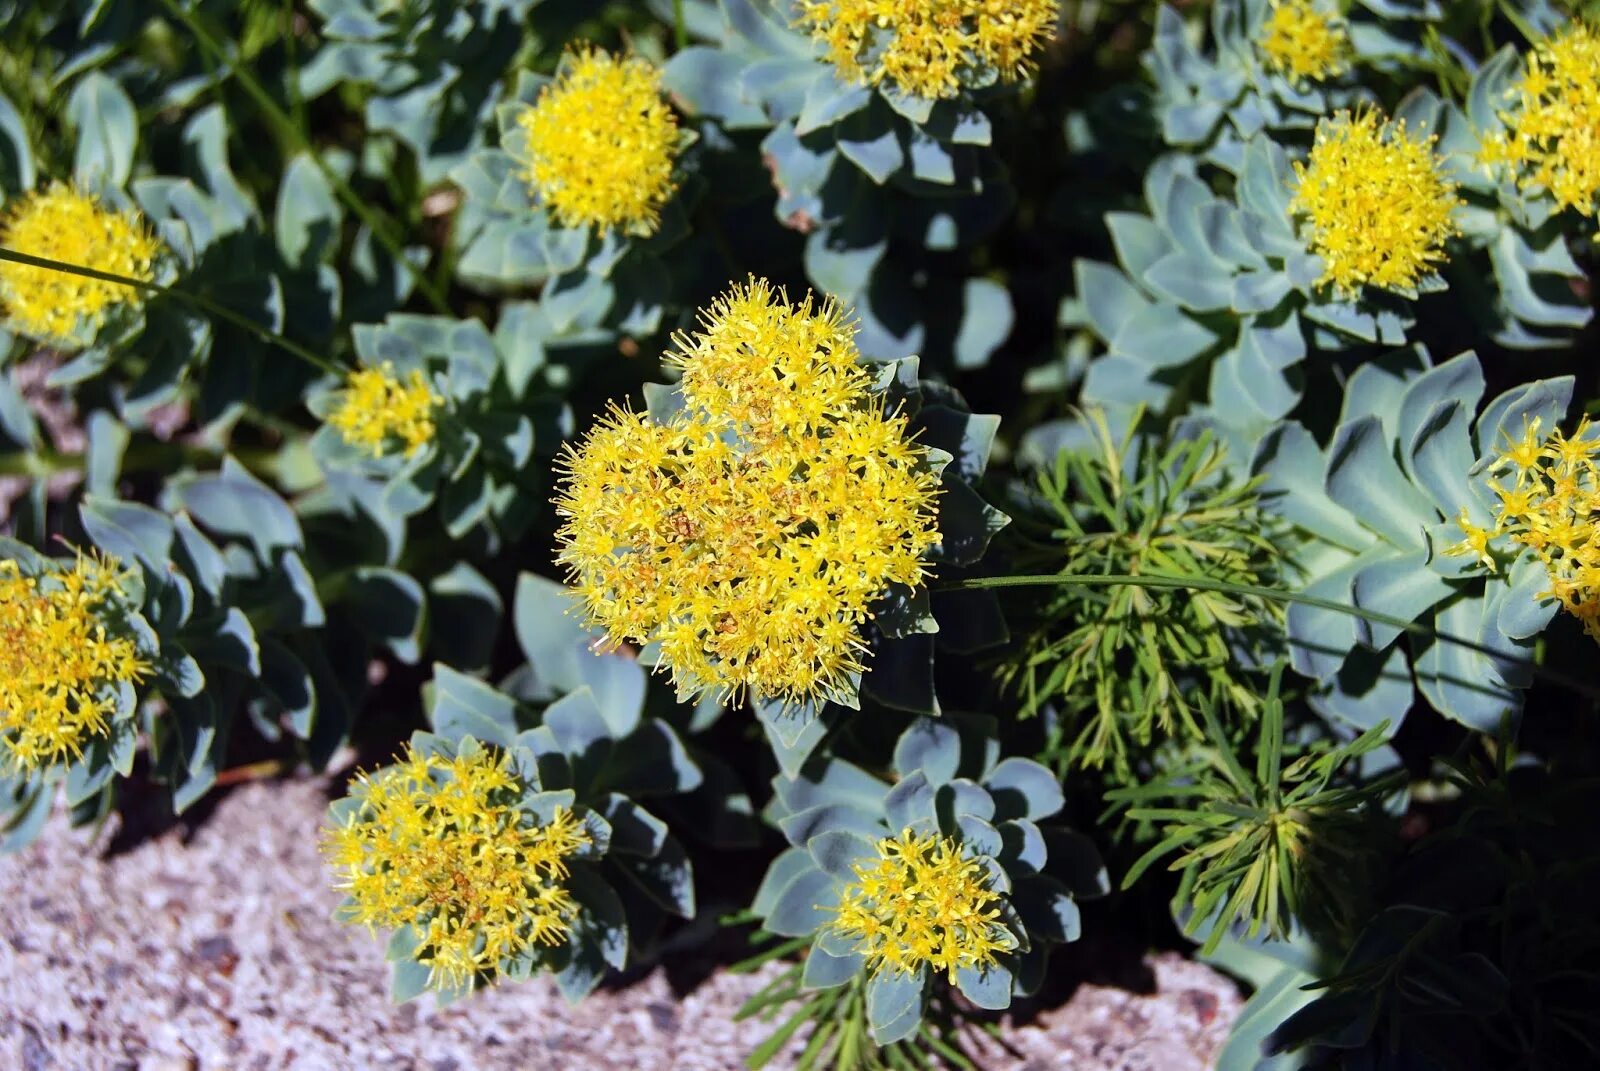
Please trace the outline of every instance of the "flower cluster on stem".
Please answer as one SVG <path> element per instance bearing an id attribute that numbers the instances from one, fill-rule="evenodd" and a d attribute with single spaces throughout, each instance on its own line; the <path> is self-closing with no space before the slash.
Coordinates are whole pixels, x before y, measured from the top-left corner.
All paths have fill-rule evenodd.
<path id="1" fill-rule="evenodd" d="M 154 281 L 156 263 L 166 247 L 136 212 L 113 210 L 89 193 L 59 181 L 19 199 L 0 222 L 0 242 L 14 251 L 147 282 Z M 140 306 L 145 294 L 134 286 L 10 261 L 0 263 L 0 300 L 11 323 L 29 336 L 50 341 L 70 341 L 82 325 L 97 330 L 115 306 Z"/>
<path id="2" fill-rule="evenodd" d="M 784 703 L 841 697 L 863 668 L 863 628 L 875 604 L 893 585 L 916 587 L 927 573 L 923 555 L 938 542 L 934 505 L 939 481 L 902 415 L 887 412 L 854 343 L 855 329 L 834 304 L 792 303 L 763 281 L 752 281 L 716 302 L 693 337 L 680 335 L 668 362 L 681 369 L 684 407 L 663 424 L 617 407 L 564 457 L 559 558 L 574 582 L 587 618 L 619 642 L 656 643 L 681 693 L 736 697 L 747 689 Z"/>
<path id="3" fill-rule="evenodd" d="M 799 22 L 826 50 L 831 61 L 846 80 L 875 86 L 888 81 L 906 95 L 931 99 L 956 97 L 964 87 L 998 79 L 1007 82 L 1023 79 L 1032 71 L 1037 53 L 1053 34 L 1058 15 L 1055 0 L 894 0 L 799 0 Z"/>
<path id="4" fill-rule="evenodd" d="M 414 456 L 436 437 L 434 413 L 444 401 L 433 389 L 423 371 L 414 369 L 402 380 L 390 362 L 380 366 L 356 369 L 350 372 L 327 422 L 350 445 L 370 453 L 373 458 L 382 456 L 387 446 L 394 442 L 402 443 L 406 457 Z"/>
<path id="5" fill-rule="evenodd" d="M 1294 164 L 1298 180 L 1290 211 L 1304 219 L 1303 233 L 1309 251 L 1321 257 L 1326 264 L 1323 280 L 1345 297 L 1355 298 L 1365 286 L 1397 291 L 1412 291 L 1446 260 L 1444 242 L 1456 232 L 1453 216 L 1459 201 L 1456 184 L 1446 177 L 1433 150 L 1434 139 L 1419 140 L 1408 135 L 1403 121 L 1387 122 L 1370 109 L 1353 115 L 1345 111 L 1319 123 L 1307 162 Z"/>
<path id="6" fill-rule="evenodd" d="M 617 227 L 630 234 L 649 235 L 657 229 L 661 210 L 675 188 L 673 173 L 680 142 L 677 119 L 664 98 L 660 71 L 643 58 L 617 58 L 599 49 L 585 48 L 567 53 L 557 77 L 517 119 L 526 143 L 518 155 L 531 189 L 561 225 L 576 228 L 592 226 L 604 231 Z"/>
<path id="7" fill-rule="evenodd" d="M 1316 82 L 1335 77 L 1347 70 L 1351 44 L 1347 28 L 1342 20 L 1315 0 L 1273 0 L 1272 8 L 1257 38 L 1257 43 L 1265 57 L 1269 68 L 1296 82 Z"/>
<path id="8" fill-rule="evenodd" d="M 853 866 L 855 880 L 847 886 L 830 924 L 837 933 L 856 940 L 872 971 L 913 972 L 925 965 L 945 973 L 953 984 L 959 969 L 982 970 L 995 964 L 997 955 L 1015 949 L 1017 941 L 1000 920 L 1000 898 L 983 863 L 967 856 L 955 839 L 930 833 L 919 835 L 907 828 L 897 837 L 884 838 L 876 844 L 878 859 Z"/>
<path id="9" fill-rule="evenodd" d="M 1573 21 L 1556 36 L 1539 44 L 1526 58 L 1524 74 L 1510 93 L 1511 105 L 1502 115 L 1507 128 L 1486 137 L 1479 156 L 1486 165 L 1508 169 L 1521 189 L 1532 193 L 1547 192 L 1559 206 L 1592 217 L 1600 187 L 1600 32 L 1580 21 Z"/>
<path id="10" fill-rule="evenodd" d="M 421 753 L 410 745 L 397 763 L 372 774 L 359 775 L 349 794 L 359 805 L 346 821 L 324 832 L 324 850 L 338 875 L 334 886 L 348 895 L 342 918 L 376 929 L 410 929 L 418 941 L 415 957 L 429 967 L 429 985 L 447 992 L 472 987 L 480 975 L 494 976 L 500 962 L 533 946 L 563 944 L 579 907 L 565 886 L 570 856 L 591 844 L 588 833 L 572 810 L 558 807 L 546 821 L 521 804 L 527 788 L 511 769 L 503 752 L 479 748 L 448 757 Z"/>
<path id="11" fill-rule="evenodd" d="M 1600 510 L 1600 438 L 1586 416 L 1570 436 L 1557 429 L 1548 437 L 1542 437 L 1539 419 L 1530 420 L 1521 439 L 1509 442 L 1490 467 L 1490 486 L 1498 498 L 1494 525 L 1487 528 L 1471 523 L 1464 509 L 1458 521 L 1466 538 L 1448 551 L 1453 554 L 1472 556 L 1492 571 L 1498 567 L 1491 543 L 1502 536 L 1531 551 L 1546 566 L 1552 586 L 1540 598 L 1557 598 L 1565 610 L 1581 621 L 1587 633 L 1600 641 Z"/>
<path id="12" fill-rule="evenodd" d="M 107 736 L 121 700 L 118 692 L 147 678 L 153 669 L 124 625 L 127 574 L 111 558 L 80 556 L 72 565 L 55 564 L 32 576 L 15 560 L 0 561 L 0 772 L 28 772 L 75 762 L 93 741 Z"/>

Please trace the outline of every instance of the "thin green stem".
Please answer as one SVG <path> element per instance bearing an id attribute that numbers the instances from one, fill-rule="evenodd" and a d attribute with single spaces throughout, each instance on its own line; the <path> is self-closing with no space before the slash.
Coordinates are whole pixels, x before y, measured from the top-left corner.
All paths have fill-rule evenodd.
<path id="1" fill-rule="evenodd" d="M 121 472 L 168 472 L 184 466 L 210 467 L 222 457 L 222 451 L 192 444 L 151 441 L 133 444 L 125 454 L 121 467 Z M 61 453 L 48 448 L 0 454 L 0 476 L 24 476 L 38 480 L 66 473 L 85 473 L 89 465 L 89 455 Z M 227 452 L 253 473 L 265 477 L 276 477 L 277 456 L 269 449 L 235 449 Z"/>
<path id="2" fill-rule="evenodd" d="M 326 163 L 307 138 L 244 64 L 231 61 L 220 44 L 195 18 L 174 0 L 160 0 L 168 12 L 185 26 L 201 47 L 227 69 L 287 141 L 305 153 L 346 207 L 358 216 L 402 268 L 410 274 L 417 289 L 439 314 L 449 315 L 451 311 L 443 295 L 421 269 L 407 260 L 402 244 L 390 231 L 386 220 L 368 204 Z"/>
<path id="3" fill-rule="evenodd" d="M 1266 587 L 1225 582 L 1203 577 L 1176 576 L 1155 573 L 1142 575 L 1120 574 L 1066 574 L 973 578 L 947 586 L 951 588 L 973 590 L 1072 585 L 1089 586 L 1129 586 L 1168 590 L 1208 591 L 1302 605 L 1339 613 L 1389 627 L 1410 635 L 1456 645 L 1520 667 L 1551 682 L 1594 699 L 1600 699 L 1600 688 L 1528 660 L 1509 658 L 1504 652 L 1472 640 L 1442 632 L 1420 623 L 1326 598 Z"/>
<path id="4" fill-rule="evenodd" d="M 291 118 L 296 129 L 303 134 L 309 129 L 305 100 L 300 88 L 300 72 L 295 29 L 295 0 L 283 0 L 283 31 L 288 71 L 287 84 L 291 108 Z"/>
<path id="5" fill-rule="evenodd" d="M 342 371 L 336 364 L 245 316 L 202 295 L 185 290 L 89 267 L 37 256 L 0 246 L 0 260 L 101 280 L 171 297 L 191 305 L 251 333 L 261 340 L 280 348 L 324 372 L 339 375 Z"/>
<path id="6" fill-rule="evenodd" d="M 680 51 L 688 48 L 688 37 L 686 21 L 684 0 L 673 0 L 674 32 L 676 49 Z"/>
<path id="7" fill-rule="evenodd" d="M 1543 36 L 1537 30 L 1516 8 L 1513 4 L 1500 0 L 1498 7 L 1501 14 L 1530 42 L 1538 40 Z"/>

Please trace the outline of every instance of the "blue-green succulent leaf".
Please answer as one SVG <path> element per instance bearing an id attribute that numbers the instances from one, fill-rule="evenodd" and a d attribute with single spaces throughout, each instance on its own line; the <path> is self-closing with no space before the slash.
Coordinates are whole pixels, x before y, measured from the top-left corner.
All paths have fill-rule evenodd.
<path id="1" fill-rule="evenodd" d="M 994 963 L 982 968 L 962 967 L 957 969 L 957 986 L 962 994 L 976 1006 L 988 1010 L 1004 1010 L 1010 1006 L 1014 979 L 1009 969 L 1001 963 Z"/>
<path id="2" fill-rule="evenodd" d="M 929 717 L 919 717 L 899 736 L 894 753 L 894 769 L 903 777 L 919 770 L 930 784 L 941 785 L 955 776 L 960 763 L 961 743 L 959 733 L 946 721 Z"/>
<path id="3" fill-rule="evenodd" d="M 763 925 L 767 930 L 778 936 L 793 937 L 810 936 L 829 921 L 842 893 L 843 887 L 834 877 L 813 866 L 808 866 L 791 878 L 777 895 Z"/>
<path id="4" fill-rule="evenodd" d="M 885 970 L 873 974 L 867 983 L 866 992 L 868 1020 L 875 1040 L 882 1046 L 909 1034 L 920 1019 L 928 977 L 927 967 L 923 967 L 914 972 L 907 971 Z M 905 1025 L 906 1016 L 916 1016 L 910 1026 Z"/>
<path id="5" fill-rule="evenodd" d="M 807 956 L 802 975 L 802 985 L 808 989 L 820 989 L 833 988 L 847 983 L 856 977 L 865 967 L 865 955 L 852 951 L 841 956 L 825 951 L 814 944 Z"/>
<path id="6" fill-rule="evenodd" d="M 1036 820 L 1053 815 L 1064 806 L 1064 795 L 1059 781 L 1047 768 L 1031 760 L 1013 757 L 1001 761 L 983 782 L 995 801 L 995 814 L 1002 818 L 1023 817 Z"/>

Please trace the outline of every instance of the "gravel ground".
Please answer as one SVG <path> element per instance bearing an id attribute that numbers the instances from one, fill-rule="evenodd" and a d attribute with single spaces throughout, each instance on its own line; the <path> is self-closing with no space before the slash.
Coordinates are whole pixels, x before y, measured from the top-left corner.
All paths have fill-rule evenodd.
<path id="1" fill-rule="evenodd" d="M 324 782 L 308 779 L 243 786 L 227 794 L 202 821 L 141 839 L 119 836 L 114 825 L 92 838 L 56 819 L 37 845 L 0 865 L 0 1068 L 85 1071 L 228 1071 L 389 1069 L 393 1071 L 494 1071 L 512 1068 L 705 1071 L 736 1068 L 768 1029 L 761 1023 L 732 1023 L 731 1013 L 761 980 L 719 972 L 679 994 L 663 969 L 598 993 L 574 1009 L 543 981 L 491 991 L 442 1011 L 420 1002 L 395 1007 L 386 997 L 386 972 L 376 940 L 330 920 L 336 897 L 328 890 L 314 840 L 327 797 Z M 1071 1068 L 1077 1071 L 1188 1071 L 1208 1067 L 1241 1003 L 1234 985 L 1205 967 L 1168 953 L 1144 960 L 1142 993 L 1090 982 L 1078 985 L 1067 1002 L 1005 1029 L 1005 1046 L 979 1041 L 973 1052 L 981 1068 L 1007 1071 Z"/>

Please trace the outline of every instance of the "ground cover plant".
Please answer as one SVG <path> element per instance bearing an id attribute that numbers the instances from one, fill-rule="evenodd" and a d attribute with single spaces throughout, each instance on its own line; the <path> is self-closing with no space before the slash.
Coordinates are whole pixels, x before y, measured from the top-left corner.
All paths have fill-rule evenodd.
<path id="1" fill-rule="evenodd" d="M 705 945 L 739 971 L 778 965 L 741 1013 L 771 1022 L 752 1068 L 786 1054 L 804 1068 L 971 1067 L 961 1039 L 1038 996 L 1087 927 L 1180 947 L 1234 975 L 1253 993 L 1219 1062 L 1224 1068 L 1571 1068 L 1600 1064 L 1600 929 L 1594 909 L 1600 591 L 1600 377 L 1592 368 L 1600 123 L 1600 11 L 1550 0 L 216 0 L 0 1 L 0 849 L 26 847 L 57 807 L 89 826 L 154 785 L 180 814 L 239 780 L 331 770 L 338 792 L 320 835 L 341 918 L 384 941 L 396 1000 L 451 1001 L 548 973 L 570 1001 L 671 949 Z"/>

